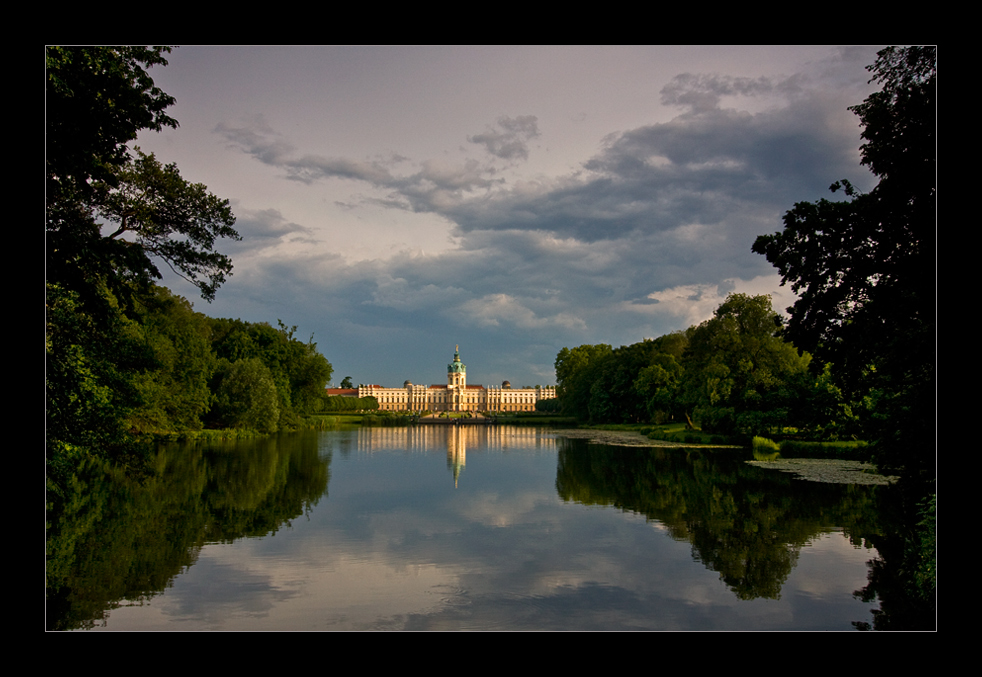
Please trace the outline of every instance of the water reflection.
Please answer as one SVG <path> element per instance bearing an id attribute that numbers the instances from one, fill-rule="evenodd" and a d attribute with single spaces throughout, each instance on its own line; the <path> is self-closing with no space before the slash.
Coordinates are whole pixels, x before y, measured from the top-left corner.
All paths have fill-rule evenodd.
<path id="1" fill-rule="evenodd" d="M 533 427 L 417 426 L 289 435 L 237 443 L 167 447 L 158 458 L 159 477 L 143 488 L 110 481 L 95 467 L 82 479 L 76 496 L 48 536 L 48 624 L 50 628 L 167 629 L 845 629 L 868 618 L 876 600 L 860 601 L 851 594 L 865 582 L 865 562 L 878 554 L 869 546 L 879 537 L 876 487 L 815 484 L 747 465 L 739 452 L 702 452 L 589 445 Z"/>
<path id="2" fill-rule="evenodd" d="M 316 432 L 223 443 L 170 445 L 160 449 L 156 461 L 157 477 L 143 485 L 134 484 L 96 464 L 86 467 L 74 486 L 75 493 L 58 519 L 54 520 L 48 534 L 46 578 L 47 620 L 48 629 L 90 628 L 105 619 L 107 611 L 122 604 L 141 604 L 162 593 L 178 574 L 186 572 L 198 561 L 202 548 L 209 543 L 231 543 L 239 539 L 274 534 L 296 518 L 308 514 L 328 490 L 330 456 L 321 455 Z"/>
<path id="3" fill-rule="evenodd" d="M 456 488 L 461 473 L 465 467 L 468 448 L 478 449 L 486 453 L 503 452 L 511 450 L 537 450 L 556 449 L 557 437 L 540 428 L 531 426 L 445 425 L 420 425 L 412 427 L 371 427 L 359 428 L 354 434 L 358 451 L 365 453 L 380 453 L 396 451 L 405 451 L 410 453 L 427 454 L 439 449 L 446 449 L 447 468 L 451 471 Z"/>
<path id="4" fill-rule="evenodd" d="M 588 504 L 603 504 L 639 514 L 662 525 L 673 538 L 691 543 L 695 559 L 717 573 L 739 599 L 780 598 L 781 588 L 798 561 L 800 549 L 830 531 L 830 524 L 847 535 L 857 547 L 865 545 L 864 530 L 856 526 L 875 524 L 875 504 L 867 486 L 796 482 L 782 473 L 764 472 L 743 462 L 743 454 L 717 451 L 643 449 L 574 445 L 564 441 L 560 448 L 557 487 L 562 498 Z"/>

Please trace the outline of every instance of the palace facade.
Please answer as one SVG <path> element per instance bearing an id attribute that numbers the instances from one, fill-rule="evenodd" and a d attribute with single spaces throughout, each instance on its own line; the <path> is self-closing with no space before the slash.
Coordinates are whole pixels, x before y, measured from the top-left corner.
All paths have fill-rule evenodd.
<path id="1" fill-rule="evenodd" d="M 528 388 L 512 388 L 508 381 L 504 381 L 501 386 L 468 385 L 466 381 L 466 367 L 460 359 L 458 346 L 454 354 L 453 362 L 448 365 L 447 383 L 426 386 L 414 384 L 407 380 L 401 388 L 389 388 L 378 385 L 361 385 L 355 390 L 327 389 L 327 395 L 345 395 L 355 397 L 375 397 L 379 403 L 379 410 L 400 411 L 507 412 L 534 411 L 536 402 L 541 399 L 556 398 L 555 386 Z"/>

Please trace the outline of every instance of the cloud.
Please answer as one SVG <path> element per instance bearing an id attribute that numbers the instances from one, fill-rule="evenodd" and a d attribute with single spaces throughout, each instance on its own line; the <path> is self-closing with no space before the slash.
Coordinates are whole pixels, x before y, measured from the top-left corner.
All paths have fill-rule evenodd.
<path id="1" fill-rule="evenodd" d="M 219 125 L 215 130 L 237 147 L 266 164 L 282 169 L 288 179 L 307 182 L 340 178 L 364 182 L 382 192 L 361 198 L 362 203 L 442 216 L 463 232 L 529 229 L 594 242 L 675 230 L 694 224 L 749 233 L 771 231 L 783 211 L 796 201 L 823 194 L 834 178 L 856 174 L 857 128 L 845 100 L 828 91 L 804 88 L 798 80 L 682 74 L 662 89 L 663 100 L 687 109 L 674 119 L 608 135 L 601 150 L 573 173 L 551 179 L 509 180 L 491 165 L 472 158 L 456 161 L 445 158 L 424 158 L 410 172 L 394 173 L 395 160 L 330 158 L 313 155 L 298 156 L 259 118 L 243 126 Z M 539 135 L 536 115 L 501 117 L 483 133 L 468 138 L 496 158 L 510 160 L 528 159 L 528 141 Z M 775 105 L 756 113 L 721 107 L 722 97 L 771 97 Z"/>
<path id="2" fill-rule="evenodd" d="M 586 328 L 585 322 L 570 312 L 560 312 L 550 316 L 539 315 L 519 300 L 507 294 L 498 293 L 486 295 L 478 299 L 474 299 L 463 304 L 462 309 L 480 327 L 498 327 L 505 323 L 511 328 L 524 330 L 560 327 L 569 330 L 582 330 Z"/>
<path id="3" fill-rule="evenodd" d="M 537 117 L 532 115 L 526 115 L 512 118 L 505 116 L 499 117 L 497 121 L 497 127 L 489 126 L 484 133 L 468 137 L 468 141 L 484 146 L 487 151 L 496 157 L 507 160 L 527 160 L 529 155 L 528 140 L 538 136 Z"/>
<path id="4" fill-rule="evenodd" d="M 362 184 L 328 204 L 342 203 L 345 217 L 365 206 L 374 208 L 365 228 L 384 210 L 397 225 L 408 222 L 407 213 L 436 216 L 440 227 L 450 226 L 454 244 L 438 253 L 406 249 L 378 259 L 355 262 L 313 249 L 268 248 L 228 283 L 228 291 L 277 309 L 285 317 L 305 317 L 312 309 L 328 318 L 328 342 L 353 346 L 366 364 L 416 379 L 427 375 L 406 360 L 433 360 L 435 336 L 446 337 L 447 344 L 488 345 L 505 359 L 524 360 L 525 370 L 552 363 L 558 348 L 586 343 L 627 344 L 707 320 L 730 291 L 773 294 L 775 310 L 787 308 L 794 300 L 765 259 L 749 252 L 755 236 L 781 229 L 781 215 L 797 201 L 829 197 L 827 186 L 836 178 L 851 178 L 861 189 L 865 170 L 858 165 L 859 128 L 848 106 L 861 99 L 834 68 L 824 81 L 817 66 L 809 77 L 748 78 L 708 74 L 679 74 L 661 90 L 662 102 L 680 109 L 675 117 L 606 134 L 592 155 L 561 176 L 524 175 L 532 141 L 540 136 L 538 116 L 501 117 L 469 140 L 463 156 L 334 158 L 300 154 L 260 118 L 214 128 L 231 146 L 281 173 L 282 178 L 307 184 L 343 180 Z M 262 247 L 309 238 L 312 231 L 270 209 L 244 214 L 239 221 Z"/>
<path id="5" fill-rule="evenodd" d="M 661 102 L 666 105 L 683 107 L 694 113 L 703 112 L 718 108 L 723 96 L 753 97 L 771 95 L 776 93 L 787 94 L 799 90 L 796 79 L 775 80 L 767 77 L 750 78 L 729 76 L 716 74 L 698 74 L 684 73 L 675 76 L 661 91 Z"/>
<path id="6" fill-rule="evenodd" d="M 290 154 L 295 150 L 293 146 L 278 136 L 261 115 L 251 118 L 249 123 L 235 127 L 225 123 L 220 123 L 214 128 L 214 132 L 224 137 L 230 148 L 236 148 L 252 156 L 264 164 L 275 166 L 288 161 Z"/>

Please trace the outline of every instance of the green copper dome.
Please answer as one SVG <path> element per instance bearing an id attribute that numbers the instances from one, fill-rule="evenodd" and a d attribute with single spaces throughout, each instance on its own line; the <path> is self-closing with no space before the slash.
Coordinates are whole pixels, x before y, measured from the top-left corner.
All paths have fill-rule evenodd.
<path id="1" fill-rule="evenodd" d="M 460 361 L 459 352 L 459 346 L 456 346 L 453 363 L 448 365 L 448 373 L 460 373 L 462 374 L 466 372 L 466 366 Z"/>

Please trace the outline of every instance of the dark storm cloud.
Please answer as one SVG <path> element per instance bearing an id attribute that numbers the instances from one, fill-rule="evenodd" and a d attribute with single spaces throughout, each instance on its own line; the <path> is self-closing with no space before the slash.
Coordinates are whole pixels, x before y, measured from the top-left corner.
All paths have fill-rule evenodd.
<path id="1" fill-rule="evenodd" d="M 728 84 L 724 87 L 714 80 L 687 86 L 686 92 L 698 91 L 713 101 L 698 100 L 692 109 L 669 122 L 649 125 L 606 137 L 603 150 L 583 164 L 584 173 L 535 190 L 500 191 L 488 199 L 465 200 L 443 211 L 463 230 L 534 228 L 591 242 L 670 230 L 689 224 L 735 227 L 765 209 L 773 209 L 772 219 L 796 200 L 824 191 L 834 176 L 856 175 L 857 131 L 840 122 L 848 114 L 845 102 L 817 95 L 799 96 L 779 107 L 754 114 L 716 107 L 720 91 L 735 92 L 757 89 L 774 92 L 774 86 L 762 81 Z M 678 88 L 671 96 L 685 100 L 685 94 Z"/>
<path id="2" fill-rule="evenodd" d="M 668 231 L 691 224 L 746 230 L 757 225 L 762 211 L 774 210 L 767 218 L 774 219 L 795 200 L 818 195 L 836 178 L 855 174 L 858 129 L 842 122 L 848 118 L 847 103 L 833 92 L 804 90 L 795 79 L 773 80 L 687 74 L 678 76 L 661 91 L 664 100 L 685 110 L 672 120 L 608 135 L 600 152 L 583 163 L 581 171 L 563 178 L 509 186 L 491 165 L 473 158 L 460 161 L 433 159 L 420 162 L 416 171 L 404 175 L 392 172 L 395 161 L 326 158 L 312 155 L 298 157 L 260 118 L 245 126 L 220 125 L 216 130 L 237 147 L 266 164 L 282 169 L 288 178 L 309 183 L 322 179 L 343 178 L 365 181 L 385 193 L 363 201 L 419 213 L 435 213 L 450 219 L 461 231 L 532 229 L 591 242 Z M 468 138 L 497 158 L 513 160 L 528 158 L 528 140 L 539 134 L 536 116 L 502 117 L 484 133 Z M 722 97 L 765 97 L 772 105 L 757 113 L 722 107 Z"/>

